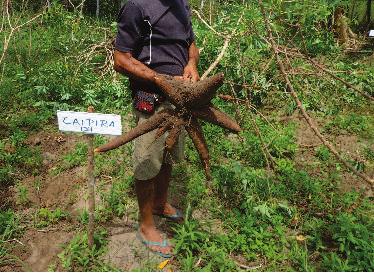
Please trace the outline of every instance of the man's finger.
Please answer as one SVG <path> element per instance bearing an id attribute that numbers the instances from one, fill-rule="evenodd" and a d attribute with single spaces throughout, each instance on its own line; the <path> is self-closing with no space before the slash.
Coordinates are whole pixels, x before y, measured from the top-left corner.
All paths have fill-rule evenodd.
<path id="1" fill-rule="evenodd" d="M 183 75 L 183 79 L 184 79 L 186 80 L 191 79 L 192 75 L 190 73 L 186 73 Z"/>
<path id="2" fill-rule="evenodd" d="M 200 78 L 198 74 L 196 74 L 192 76 L 192 80 L 194 83 L 200 80 Z"/>

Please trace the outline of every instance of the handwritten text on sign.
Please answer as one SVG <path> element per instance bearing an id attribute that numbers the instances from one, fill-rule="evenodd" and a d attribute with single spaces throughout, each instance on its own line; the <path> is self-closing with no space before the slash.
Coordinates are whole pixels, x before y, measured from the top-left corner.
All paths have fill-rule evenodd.
<path id="1" fill-rule="evenodd" d="M 57 113 L 59 129 L 60 131 L 79 132 L 90 134 L 118 135 L 122 135 L 121 117 L 118 115 L 108 114 L 94 113 L 82 112 L 62 111 L 58 111 Z"/>

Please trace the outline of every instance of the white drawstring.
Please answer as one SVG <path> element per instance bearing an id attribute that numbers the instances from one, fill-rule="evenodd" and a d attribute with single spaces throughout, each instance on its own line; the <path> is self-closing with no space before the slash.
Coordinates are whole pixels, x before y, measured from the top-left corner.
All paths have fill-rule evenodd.
<path id="1" fill-rule="evenodd" d="M 150 55 L 148 63 L 147 61 L 146 64 L 150 65 L 151 64 L 152 56 L 152 33 L 153 35 L 152 31 L 152 27 L 151 23 L 147 20 L 143 20 L 146 22 L 147 22 L 150 28 L 150 38 L 149 36 L 150 42 Z"/>

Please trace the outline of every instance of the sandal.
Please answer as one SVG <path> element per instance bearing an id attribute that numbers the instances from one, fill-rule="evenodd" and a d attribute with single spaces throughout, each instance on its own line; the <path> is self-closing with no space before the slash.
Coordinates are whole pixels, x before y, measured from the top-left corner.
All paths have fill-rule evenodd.
<path id="1" fill-rule="evenodd" d="M 171 253 L 163 253 L 159 251 L 151 249 L 150 246 L 158 246 L 163 248 L 169 246 L 168 242 L 169 241 L 165 239 L 161 242 L 157 242 L 149 241 L 143 238 L 143 237 L 141 234 L 140 230 L 138 230 L 137 235 L 138 239 L 152 252 L 164 258 L 170 258 L 174 255 Z"/>
<path id="2" fill-rule="evenodd" d="M 170 215 L 162 213 L 154 213 L 152 214 L 160 217 L 165 218 L 174 222 L 179 222 L 183 220 L 184 218 L 182 211 L 178 209 L 176 209 L 176 213 L 172 215 Z"/>

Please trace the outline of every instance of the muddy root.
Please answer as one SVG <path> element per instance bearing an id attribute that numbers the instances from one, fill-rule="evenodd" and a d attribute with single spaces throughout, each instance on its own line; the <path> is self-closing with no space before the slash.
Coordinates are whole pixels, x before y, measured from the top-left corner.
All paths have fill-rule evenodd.
<path id="1" fill-rule="evenodd" d="M 194 87 L 191 96 L 190 94 L 189 105 L 190 107 L 195 108 L 200 107 L 209 103 L 213 99 L 216 94 L 216 93 L 219 88 L 223 83 L 224 77 L 224 73 L 220 73 L 213 76 L 197 82 Z"/>
<path id="2" fill-rule="evenodd" d="M 155 140 L 156 140 L 162 136 L 164 134 L 172 127 L 173 123 L 171 120 L 167 120 L 165 121 L 161 124 L 157 130 L 156 137 L 155 135 Z"/>
<path id="3" fill-rule="evenodd" d="M 157 128 L 166 120 L 171 117 L 172 113 L 171 110 L 167 109 L 155 114 L 146 121 L 140 124 L 136 127 L 125 134 L 116 138 L 109 142 L 95 149 L 95 152 L 98 153 L 105 152 L 119 147 L 131 141 L 136 138 L 153 130 Z"/>
<path id="4" fill-rule="evenodd" d="M 168 152 L 171 152 L 175 146 L 175 145 L 177 142 L 181 133 L 183 127 L 181 126 L 176 126 L 170 130 L 169 133 L 168 137 L 166 139 L 165 143 L 165 147 Z"/>
<path id="5" fill-rule="evenodd" d="M 193 116 L 195 117 L 203 120 L 217 125 L 221 127 L 223 127 L 231 131 L 231 132 L 238 133 L 242 130 L 240 126 L 229 116 L 223 112 L 213 106 L 209 106 L 199 109 L 194 109 L 192 112 Z"/>
<path id="6" fill-rule="evenodd" d="M 194 144 L 194 145 L 198 152 L 204 168 L 207 180 L 211 181 L 212 177 L 211 176 L 209 161 L 210 160 L 209 153 L 205 139 L 203 134 L 202 129 L 196 118 L 191 118 L 190 123 L 186 128 L 186 129 Z"/>
<path id="7" fill-rule="evenodd" d="M 156 77 L 155 76 L 155 81 L 156 85 L 160 88 L 169 101 L 176 106 L 180 108 L 184 106 L 184 100 L 181 92 L 180 91 L 186 84 L 181 80 L 174 79 L 172 76 L 164 75 L 160 75 Z"/>
<path id="8" fill-rule="evenodd" d="M 210 102 L 215 95 L 218 89 L 223 83 L 224 75 L 221 73 L 205 79 L 196 83 L 175 79 L 174 77 L 166 75 L 161 75 L 155 78 L 155 82 L 165 95 L 173 104 L 179 108 L 197 108 L 202 106 Z"/>

